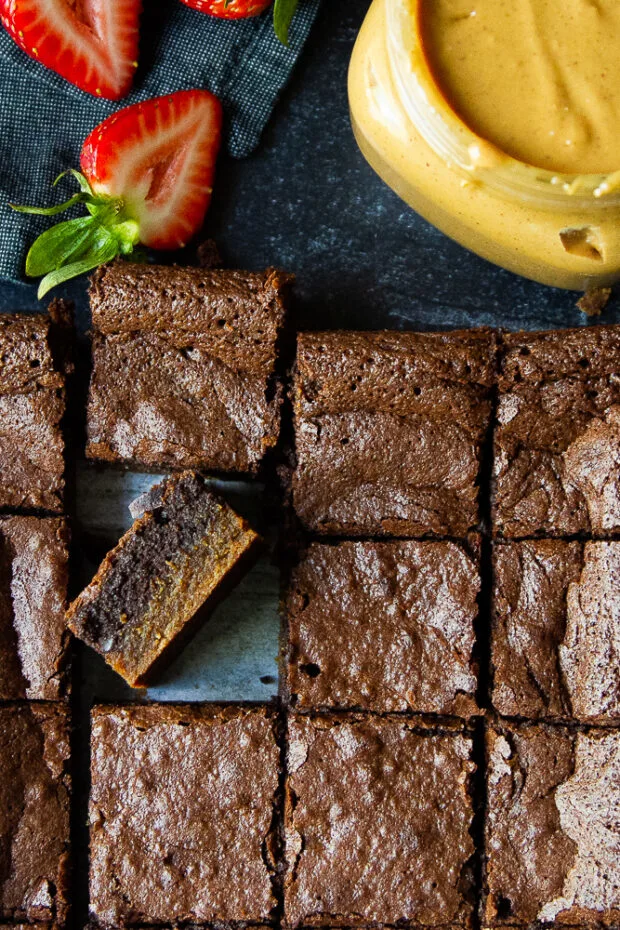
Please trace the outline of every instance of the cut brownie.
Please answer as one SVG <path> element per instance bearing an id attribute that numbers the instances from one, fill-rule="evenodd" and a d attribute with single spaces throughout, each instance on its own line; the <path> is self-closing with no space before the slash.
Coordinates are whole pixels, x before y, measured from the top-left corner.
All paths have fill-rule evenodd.
<path id="1" fill-rule="evenodd" d="M 68 534 L 65 521 L 59 518 L 9 517 L 0 520 L 0 700 L 25 699 L 56 700 L 66 695 L 68 647 L 69 635 L 65 623 L 68 564 Z"/>
<path id="2" fill-rule="evenodd" d="M 619 722 L 620 718 L 620 542 L 569 542 L 558 540 L 531 540 L 496 545 L 494 552 L 494 596 L 492 657 L 494 669 L 493 704 L 502 715 L 530 717 L 565 717 L 593 723 Z"/>
<path id="3" fill-rule="evenodd" d="M 278 341 L 285 319 L 284 294 L 291 278 L 273 269 L 260 273 L 117 263 L 98 270 L 93 279 L 90 293 L 93 324 L 93 369 L 88 406 L 87 457 L 151 468 L 196 468 L 202 470 L 245 473 L 256 473 L 267 450 L 275 445 L 279 432 L 281 396 L 275 373 Z"/>
<path id="4" fill-rule="evenodd" d="M 169 660 L 247 568 L 259 550 L 260 538 L 225 502 L 209 490 L 203 478 L 192 472 L 183 472 L 164 482 L 158 506 L 139 517 L 113 550 L 108 554 L 91 583 L 72 604 L 67 614 L 68 625 L 74 633 L 97 651 L 132 686 L 144 685 Z"/>
<path id="5" fill-rule="evenodd" d="M 0 707 L 0 918 L 6 920 L 45 921 L 63 924 L 67 916 L 68 902 L 69 817 L 70 790 L 69 768 L 69 720 L 66 708 L 60 704 L 39 704 Z"/>
<path id="6" fill-rule="evenodd" d="M 486 906 L 487 927 L 505 924 L 527 925 L 535 921 L 573 925 L 597 924 L 617 924 L 620 919 L 620 838 L 618 814 L 620 807 L 620 731 L 603 730 L 582 732 L 544 725 L 493 728 L 488 735 L 488 792 L 486 838 L 488 896 Z"/>
<path id="7" fill-rule="evenodd" d="M 620 327 L 595 326 L 582 329 L 506 335 L 499 384 L 500 391 L 495 438 L 494 491 L 493 511 L 495 532 L 511 538 L 539 535 L 558 536 L 585 533 L 601 536 L 620 530 Z"/>
<path id="8" fill-rule="evenodd" d="M 427 534 L 464 536 L 479 523 L 478 484 L 482 444 L 490 418 L 490 390 L 494 380 L 494 336 L 487 331 L 471 331 L 458 333 L 333 332 L 299 334 L 294 389 L 296 467 L 292 480 L 294 508 L 303 525 L 311 531 L 337 535 L 419 536 Z"/>
<path id="9" fill-rule="evenodd" d="M 272 857 L 274 803 L 278 787 L 279 757 L 273 722 L 266 708 L 152 705 L 146 706 L 96 708 L 93 713 L 90 818 L 90 902 L 93 917 L 103 926 L 122 926 L 128 923 L 227 922 L 260 922 L 271 918 L 276 903 L 271 886 L 275 867 Z"/>
<path id="10" fill-rule="evenodd" d="M 64 303 L 57 301 L 52 303 L 49 315 L 0 315 L 0 509 L 40 509 L 58 512 L 62 510 L 64 483 L 64 446 L 61 424 L 65 409 L 65 375 L 68 369 L 66 347 L 70 321 Z"/>
<path id="11" fill-rule="evenodd" d="M 336 707 L 365 709 L 379 712 L 398 711 L 466 715 L 476 712 L 477 668 L 472 656 L 480 579 L 477 558 L 453 542 L 357 542 L 332 545 L 312 544 L 293 573 L 285 606 L 288 637 L 286 668 L 288 698 L 299 708 Z"/>
<path id="12" fill-rule="evenodd" d="M 284 889 L 285 923 L 288 927 L 403 925 L 411 924 L 469 926 L 473 911 L 473 891 L 470 861 L 475 849 L 470 834 L 473 808 L 468 786 L 475 767 L 471 760 L 472 742 L 461 733 L 425 731 L 404 718 L 303 716 L 290 720 L 286 788 L 285 835 L 287 870 Z"/>

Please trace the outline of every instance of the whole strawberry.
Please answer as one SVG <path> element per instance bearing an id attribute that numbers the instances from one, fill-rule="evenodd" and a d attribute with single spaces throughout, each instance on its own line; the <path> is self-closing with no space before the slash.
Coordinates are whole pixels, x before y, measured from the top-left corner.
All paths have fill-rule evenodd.
<path id="1" fill-rule="evenodd" d="M 258 16 L 271 6 L 272 0 L 180 0 L 187 6 L 193 9 L 221 19 L 240 19 Z M 290 24 L 298 4 L 298 0 L 273 0 L 273 16 L 274 30 L 278 38 L 283 44 L 287 45 Z"/>
<path id="2" fill-rule="evenodd" d="M 48 208 L 13 206 L 20 212 L 53 215 L 79 203 L 85 204 L 88 215 L 60 223 L 41 234 L 31 247 L 26 260 L 26 274 L 33 277 L 44 276 L 39 288 L 39 298 L 56 285 L 122 255 L 130 254 L 138 244 L 166 250 L 183 247 L 201 227 L 210 202 L 216 161 L 221 139 L 222 109 L 219 100 L 206 90 L 189 90 L 151 99 L 120 110 L 99 124 L 84 141 L 80 157 L 82 172 L 69 170 L 79 183 L 80 191 L 63 204 Z"/>
<path id="3" fill-rule="evenodd" d="M 110 99 L 119 99 L 129 91 L 137 65 L 139 17 L 141 10 L 141 0 L 102 0 L 86 3 L 69 0 L 0 0 L 0 19 L 15 42 L 25 53 L 88 93 Z"/>

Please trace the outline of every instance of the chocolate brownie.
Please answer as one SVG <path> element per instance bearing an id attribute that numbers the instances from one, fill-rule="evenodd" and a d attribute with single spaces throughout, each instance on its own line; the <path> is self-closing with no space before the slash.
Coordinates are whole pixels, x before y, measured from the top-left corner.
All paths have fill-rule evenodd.
<path id="1" fill-rule="evenodd" d="M 140 516 L 104 560 L 93 580 L 68 609 L 67 622 L 72 631 L 100 654 L 133 687 L 145 684 L 168 662 L 231 586 L 250 565 L 259 548 L 259 536 L 225 502 L 210 490 L 202 477 L 192 472 L 182 472 L 164 482 L 158 506 Z"/>
<path id="2" fill-rule="evenodd" d="M 22 699 L 56 700 L 67 695 L 67 665 L 70 635 L 66 628 L 65 617 L 68 568 L 68 532 L 64 519 L 21 516 L 0 519 L 0 700 Z"/>
<path id="3" fill-rule="evenodd" d="M 541 724 L 517 727 L 501 726 L 488 733 L 488 791 L 486 837 L 487 927 L 506 924 L 525 925 L 537 921 L 577 926 L 587 924 L 617 924 L 620 919 L 620 869 L 618 812 L 620 808 L 620 730 L 589 730 L 584 732 Z"/>
<path id="4" fill-rule="evenodd" d="M 32 703 L 0 707 L 0 916 L 3 920 L 48 921 L 62 926 L 67 916 L 68 903 L 69 817 L 70 792 L 69 763 L 69 719 L 67 710 L 63 704 Z"/>
<path id="5" fill-rule="evenodd" d="M 273 815 L 279 776 L 279 755 L 272 718 L 266 708 L 207 705 L 154 705 L 97 708 L 93 711 L 90 817 L 90 903 L 92 915 L 103 926 L 145 923 L 266 921 L 274 915 Z"/>
<path id="6" fill-rule="evenodd" d="M 65 375 L 69 369 L 66 351 L 70 321 L 64 303 L 57 301 L 50 306 L 50 313 L 46 315 L 0 315 L 0 509 L 40 509 L 55 512 L 62 511 L 64 484 L 64 445 L 61 423 L 65 410 Z"/>
<path id="7" fill-rule="evenodd" d="M 470 833 L 472 806 L 470 791 L 472 741 L 460 732 L 425 731 L 406 718 L 305 716 L 290 719 L 287 764 L 285 811 L 285 847 L 287 866 L 284 888 L 284 916 L 287 927 L 392 925 L 469 926 L 473 911 L 471 863 L 474 847 Z"/>
<path id="8" fill-rule="evenodd" d="M 221 472 L 256 473 L 266 452 L 278 439 L 281 397 L 275 373 L 278 342 L 285 319 L 284 299 L 290 277 L 274 270 L 258 273 L 117 263 L 96 271 L 90 293 L 93 327 L 93 371 L 87 410 L 87 457 L 149 468 L 193 468 Z"/>
<path id="9" fill-rule="evenodd" d="M 585 544 L 558 540 L 530 540 L 497 544 L 494 551 L 494 589 L 492 655 L 494 669 L 493 704 L 501 714 L 528 718 L 549 717 L 569 718 L 592 723 L 617 723 L 620 719 L 620 542 L 591 541 Z"/>
<path id="10" fill-rule="evenodd" d="M 288 639 L 286 657 L 287 695 L 297 708 L 357 708 L 381 712 L 398 711 L 466 715 L 476 712 L 477 667 L 473 658 L 474 626 L 478 611 L 477 598 L 480 587 L 478 558 L 453 542 L 409 541 L 370 542 L 359 541 L 329 545 L 314 543 L 307 550 L 292 575 L 285 607 Z"/>
<path id="11" fill-rule="evenodd" d="M 506 335 L 499 379 L 499 401 L 495 442 L 493 516 L 495 532 L 513 538 L 532 536 L 563 536 L 583 533 L 602 536 L 620 531 L 620 326 L 598 326 L 572 330 Z"/>
<path id="12" fill-rule="evenodd" d="M 494 335 L 484 330 L 451 333 L 341 332 L 299 334 L 293 398 L 294 406 L 296 467 L 292 479 L 293 505 L 302 524 L 313 532 L 338 535 L 418 536 L 426 534 L 464 536 L 479 522 L 478 487 L 482 444 L 490 418 L 490 393 L 494 380 Z"/>

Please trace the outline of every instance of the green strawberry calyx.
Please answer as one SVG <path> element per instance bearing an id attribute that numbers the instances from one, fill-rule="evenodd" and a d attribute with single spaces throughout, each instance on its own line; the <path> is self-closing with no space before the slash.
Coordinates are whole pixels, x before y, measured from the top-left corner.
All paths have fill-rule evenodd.
<path id="1" fill-rule="evenodd" d="M 69 169 L 60 174 L 54 182 L 54 187 L 64 176 L 71 175 L 78 183 L 80 190 L 63 203 L 50 207 L 10 205 L 17 212 L 47 216 L 55 215 L 65 211 L 76 205 L 84 204 L 88 215 L 61 222 L 43 232 L 32 245 L 26 257 L 25 273 L 30 277 L 41 277 L 37 296 L 41 298 L 53 287 L 110 261 L 119 255 L 130 255 L 139 241 L 139 223 L 128 214 L 124 199 L 101 194 L 95 194 L 87 178 L 77 170 Z"/>
<path id="2" fill-rule="evenodd" d="M 288 46 L 289 42 L 289 29 L 295 12 L 298 5 L 299 0 L 275 0 L 273 11 L 273 25 L 276 36 L 283 45 Z"/>

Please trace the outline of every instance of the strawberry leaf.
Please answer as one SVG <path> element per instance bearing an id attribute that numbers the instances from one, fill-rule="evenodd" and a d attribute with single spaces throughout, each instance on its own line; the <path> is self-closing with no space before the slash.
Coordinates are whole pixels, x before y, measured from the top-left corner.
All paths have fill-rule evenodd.
<path id="1" fill-rule="evenodd" d="M 35 241 L 27 254 L 25 270 L 27 275 L 31 277 L 38 277 L 56 269 L 80 256 L 85 250 L 93 239 L 96 228 L 95 223 L 92 217 L 86 216 L 60 223 L 42 233 Z"/>
<path id="2" fill-rule="evenodd" d="M 39 287 L 39 298 L 45 295 L 52 287 L 87 271 L 120 255 L 129 256 L 140 240 L 140 230 L 137 221 L 128 216 L 123 199 L 94 194 L 90 184 L 84 175 L 73 169 L 68 169 L 56 178 L 55 185 L 65 176 L 71 175 L 77 182 L 81 190 L 62 204 L 45 208 L 11 205 L 18 212 L 45 215 L 55 215 L 77 204 L 83 204 L 88 211 L 88 215 L 59 223 L 42 233 L 35 241 L 27 254 L 25 271 L 30 278 L 44 275 Z"/>
<path id="3" fill-rule="evenodd" d="M 274 31 L 281 43 L 288 47 L 289 33 L 290 25 L 298 4 L 298 0 L 275 0 L 273 14 Z"/>
<path id="4" fill-rule="evenodd" d="M 65 265 L 49 273 L 41 280 L 38 290 L 38 298 L 40 299 L 54 287 L 114 259 L 118 253 L 118 242 L 110 232 L 102 227 L 97 227 L 91 245 L 82 257 L 78 260 Z"/>

